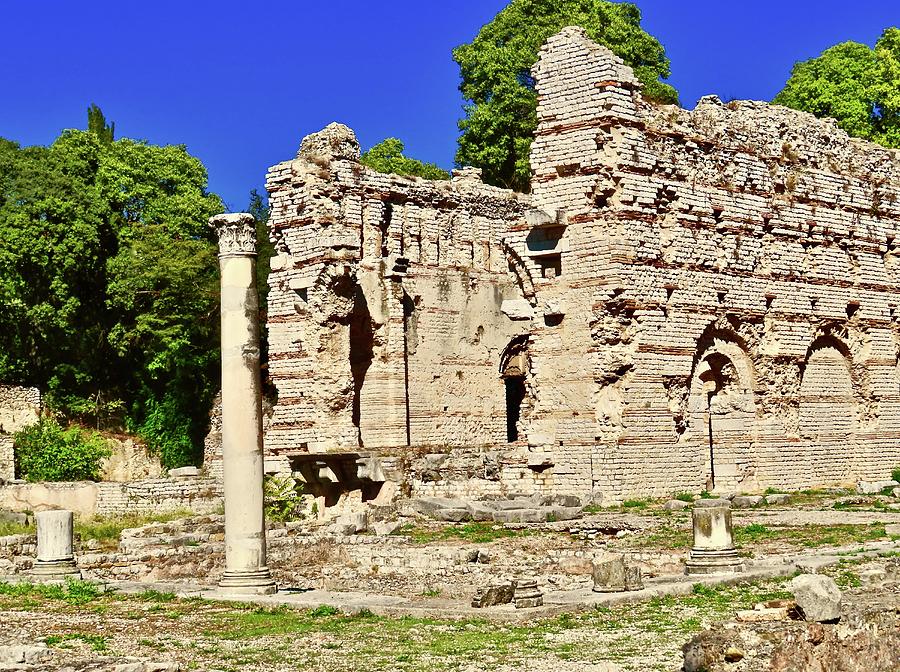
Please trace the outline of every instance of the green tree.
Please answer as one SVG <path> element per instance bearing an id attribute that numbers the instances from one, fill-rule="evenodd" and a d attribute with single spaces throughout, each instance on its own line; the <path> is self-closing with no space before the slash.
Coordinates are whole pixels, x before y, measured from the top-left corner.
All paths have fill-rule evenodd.
<path id="1" fill-rule="evenodd" d="M 251 189 L 247 212 L 253 216 L 256 222 L 257 248 L 258 255 L 257 262 L 257 283 L 260 311 L 264 313 L 267 309 L 268 281 L 270 270 L 270 262 L 275 253 L 274 245 L 269 241 L 268 224 L 270 213 L 270 208 L 256 189 Z"/>
<path id="2" fill-rule="evenodd" d="M 459 166 L 471 165 L 482 168 L 485 182 L 526 192 L 530 187 L 529 151 L 536 126 L 536 95 L 530 70 L 537 60 L 539 49 L 550 37 L 569 25 L 582 26 L 593 40 L 608 47 L 629 65 L 643 84 L 645 97 L 658 102 L 677 103 L 677 94 L 674 88 L 662 81 L 670 76 L 670 63 L 661 44 L 640 27 L 641 13 L 632 3 L 600 0 L 513 0 L 492 21 L 483 27 L 473 42 L 455 48 L 453 57 L 460 67 L 461 79 L 460 90 L 467 101 L 464 118 L 459 123 L 461 133 L 456 160 Z"/>
<path id="3" fill-rule="evenodd" d="M 104 144 L 109 144 L 114 141 L 115 127 L 114 123 L 107 123 L 106 119 L 100 108 L 96 104 L 92 104 L 88 109 L 88 131 L 94 133 L 100 140 Z"/>
<path id="4" fill-rule="evenodd" d="M 36 385 L 47 389 L 50 403 L 67 417 L 115 427 L 124 425 L 144 435 L 169 466 L 179 466 L 198 458 L 212 395 L 218 386 L 218 289 L 216 247 L 205 220 L 222 209 L 221 199 L 207 192 L 206 168 L 182 146 L 155 146 L 131 140 L 111 140 L 111 129 L 106 141 L 96 131 L 66 131 L 49 147 L 22 147 L 0 139 L 0 380 Z"/>
<path id="5" fill-rule="evenodd" d="M 434 180 L 446 180 L 450 178 L 449 173 L 432 163 L 426 163 L 403 155 L 404 145 L 398 138 L 388 138 L 362 154 L 360 158 L 361 163 L 379 172 L 408 176 L 416 176 Z"/>
<path id="6" fill-rule="evenodd" d="M 846 42 L 827 49 L 818 57 L 796 64 L 785 87 L 774 99 L 773 103 L 812 113 L 820 117 L 832 117 L 850 135 L 874 141 L 891 148 L 900 147 L 900 29 L 890 28 L 885 30 L 873 49 L 861 43 Z"/>

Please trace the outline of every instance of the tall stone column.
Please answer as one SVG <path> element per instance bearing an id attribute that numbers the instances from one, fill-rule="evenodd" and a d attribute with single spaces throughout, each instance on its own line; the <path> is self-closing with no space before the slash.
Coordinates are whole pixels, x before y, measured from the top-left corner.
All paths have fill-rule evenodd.
<path id="1" fill-rule="evenodd" d="M 212 216 L 210 223 L 219 236 L 221 283 L 222 436 L 223 472 L 225 509 L 225 544 L 226 568 L 219 585 L 224 590 L 234 593 L 266 594 L 275 592 L 275 584 L 266 563 L 266 545 L 263 500 L 263 457 L 259 351 L 258 297 L 256 283 L 256 243 L 255 220 L 248 213 Z"/>

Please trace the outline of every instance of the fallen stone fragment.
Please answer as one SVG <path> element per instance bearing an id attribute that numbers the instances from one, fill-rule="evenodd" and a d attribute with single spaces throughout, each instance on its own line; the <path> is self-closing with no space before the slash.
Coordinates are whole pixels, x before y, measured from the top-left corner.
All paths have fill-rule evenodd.
<path id="1" fill-rule="evenodd" d="M 401 528 L 401 522 L 393 521 L 374 522 L 371 527 L 376 536 L 389 536 Z"/>
<path id="2" fill-rule="evenodd" d="M 841 618 L 842 594 L 834 580 L 829 577 L 821 575 L 804 574 L 794 578 L 790 584 L 797 605 L 805 620 L 813 622 L 835 622 Z"/>
<path id="3" fill-rule="evenodd" d="M 487 587 L 479 588 L 472 600 L 471 606 L 474 608 L 485 608 L 498 605 L 511 603 L 513 601 L 517 585 L 515 581 L 496 583 Z"/>
<path id="4" fill-rule="evenodd" d="M 673 499 L 665 503 L 663 509 L 670 511 L 678 511 L 686 509 L 692 505 L 690 503 L 679 500 Z"/>
<path id="5" fill-rule="evenodd" d="M 777 493 L 775 494 L 770 494 L 765 496 L 765 500 L 766 504 L 773 505 L 780 505 L 787 504 L 790 500 L 790 495 L 786 494 Z"/>
<path id="6" fill-rule="evenodd" d="M 889 524 L 885 526 L 885 532 L 887 536 L 900 536 L 900 524 Z"/>
<path id="7" fill-rule="evenodd" d="M 763 500 L 763 496 L 736 496 L 732 501 L 732 506 L 735 508 L 752 508 L 758 506 Z"/>
<path id="8" fill-rule="evenodd" d="M 893 480 L 885 480 L 883 481 L 873 481 L 875 482 L 860 481 L 857 486 L 857 493 L 865 495 L 872 495 L 881 493 L 883 490 L 897 488 L 900 484 Z"/>

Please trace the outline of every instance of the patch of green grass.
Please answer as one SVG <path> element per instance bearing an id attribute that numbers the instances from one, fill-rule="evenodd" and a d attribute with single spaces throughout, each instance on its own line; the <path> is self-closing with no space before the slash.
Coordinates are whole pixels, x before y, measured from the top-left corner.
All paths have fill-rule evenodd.
<path id="1" fill-rule="evenodd" d="M 0 521 L 0 537 L 24 534 L 35 534 L 35 530 L 34 526 L 26 525 L 12 521 Z"/>
<path id="2" fill-rule="evenodd" d="M 603 507 L 598 504 L 591 504 L 586 506 L 582 508 L 583 513 L 590 514 L 596 514 L 600 513 L 604 510 Z"/>
<path id="3" fill-rule="evenodd" d="M 442 595 L 442 591 L 439 589 L 433 588 L 429 588 L 422 591 L 421 596 L 431 598 L 438 597 Z"/>
<path id="4" fill-rule="evenodd" d="M 790 494 L 779 488 L 768 487 L 764 492 L 764 495 L 785 494 Z"/>
<path id="5" fill-rule="evenodd" d="M 104 636 L 92 634 L 76 633 L 68 633 L 61 635 L 51 635 L 45 638 L 45 643 L 49 646 L 57 646 L 64 645 L 65 642 L 77 641 L 81 641 L 91 646 L 92 650 L 96 652 L 108 652 L 108 641 Z"/>
<path id="6" fill-rule="evenodd" d="M 0 582 L 0 595 L 16 598 L 20 597 L 39 598 L 62 601 L 75 605 L 83 605 L 95 601 L 102 595 L 102 591 L 98 585 L 90 582 L 69 579 L 63 584 L 48 584 L 16 583 Z"/>
<path id="7" fill-rule="evenodd" d="M 900 483 L 900 465 L 892 470 L 891 475 L 892 480 L 896 481 L 896 482 Z"/>
<path id="8" fill-rule="evenodd" d="M 458 540 L 479 544 L 492 542 L 500 539 L 522 537 L 534 534 L 534 530 L 524 529 L 513 529 L 492 523 L 480 522 L 470 522 L 472 523 L 454 524 L 436 528 L 405 525 L 398 532 L 403 535 L 410 537 L 415 544 L 427 544 L 439 541 Z"/>
<path id="9" fill-rule="evenodd" d="M 648 507 L 651 501 L 643 499 L 641 500 L 627 500 L 623 501 L 622 506 L 623 509 L 644 509 Z"/>
<path id="10" fill-rule="evenodd" d="M 792 545 L 807 548 L 813 548 L 825 546 L 843 546 L 882 539 L 886 536 L 884 524 L 858 525 L 813 525 L 778 527 L 769 528 L 763 525 L 753 524 L 745 526 L 735 526 L 734 535 L 737 544 L 765 541 L 788 543 Z"/>
<path id="11" fill-rule="evenodd" d="M 694 496 L 692 493 L 684 492 L 674 494 L 674 499 L 685 502 L 690 503 L 694 503 Z"/>
<path id="12" fill-rule="evenodd" d="M 162 592 L 150 589 L 142 592 L 135 596 L 139 599 L 145 601 L 162 603 L 174 601 L 176 597 L 175 593 L 169 592 Z"/>

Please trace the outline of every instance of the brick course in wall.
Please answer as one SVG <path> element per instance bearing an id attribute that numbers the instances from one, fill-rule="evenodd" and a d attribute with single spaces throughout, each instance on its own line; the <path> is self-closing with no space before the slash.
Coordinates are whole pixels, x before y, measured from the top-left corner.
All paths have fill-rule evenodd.
<path id="1" fill-rule="evenodd" d="M 375 451 L 415 446 L 417 451 L 498 455 L 499 468 L 484 483 L 485 493 L 549 491 L 599 499 L 713 489 L 801 488 L 881 478 L 900 463 L 900 312 L 900 262 L 895 238 L 900 217 L 900 160 L 895 152 L 846 136 L 832 121 L 761 103 L 703 99 L 693 111 L 646 103 L 633 71 L 574 27 L 548 40 L 534 69 L 539 97 L 537 134 L 532 148 L 532 193 L 526 196 L 484 186 L 470 170 L 445 183 L 378 174 L 358 164 L 358 146 L 348 128 L 333 126 L 305 140 L 297 159 L 271 168 L 267 182 L 272 204 L 271 235 L 278 251 L 270 278 L 270 371 L 280 396 L 265 443 L 268 451 L 297 453 Z M 523 381 L 516 436 L 508 436 L 505 378 Z M 421 492 L 458 492 L 480 487 L 471 479 L 413 484 Z"/>

